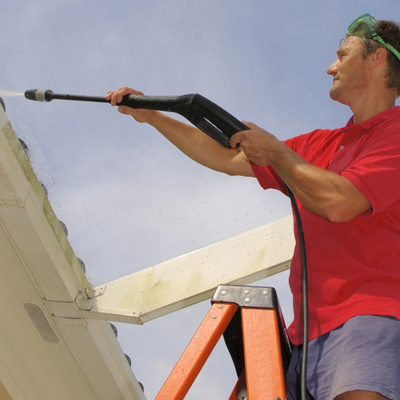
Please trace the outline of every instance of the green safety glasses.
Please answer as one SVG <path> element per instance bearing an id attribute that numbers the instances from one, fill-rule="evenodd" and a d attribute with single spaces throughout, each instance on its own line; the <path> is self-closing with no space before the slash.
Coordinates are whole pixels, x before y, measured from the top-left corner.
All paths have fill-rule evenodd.
<path id="1" fill-rule="evenodd" d="M 362 15 L 349 25 L 348 30 L 349 34 L 353 36 L 357 36 L 363 38 L 375 40 L 383 45 L 393 53 L 400 61 L 400 54 L 394 47 L 389 44 L 385 43 L 380 36 L 376 33 L 376 29 L 377 23 L 376 19 L 367 13 Z"/>

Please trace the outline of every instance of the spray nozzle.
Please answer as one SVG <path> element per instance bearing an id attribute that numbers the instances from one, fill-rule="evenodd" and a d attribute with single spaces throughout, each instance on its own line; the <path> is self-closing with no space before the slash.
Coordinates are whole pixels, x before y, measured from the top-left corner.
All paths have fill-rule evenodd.
<path id="1" fill-rule="evenodd" d="M 53 100 L 52 96 L 53 92 L 51 90 L 45 89 L 31 89 L 26 91 L 25 92 L 24 94 L 27 99 L 36 101 L 47 102 Z"/>

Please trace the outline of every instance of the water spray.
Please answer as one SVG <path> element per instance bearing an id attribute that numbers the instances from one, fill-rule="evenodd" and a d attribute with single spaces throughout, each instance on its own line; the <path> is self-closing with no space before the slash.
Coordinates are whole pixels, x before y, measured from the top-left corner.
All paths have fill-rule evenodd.
<path id="1" fill-rule="evenodd" d="M 120 104 L 126 106 L 136 109 L 140 108 L 178 113 L 184 117 L 201 130 L 219 143 L 226 147 L 231 148 L 229 141 L 232 135 L 240 131 L 247 130 L 246 126 L 226 111 L 206 98 L 198 94 L 190 94 L 178 96 L 153 96 L 135 95 L 131 94 L 125 96 Z M 49 102 L 55 99 L 62 100 L 80 101 L 106 103 L 111 102 L 103 97 L 81 95 L 61 94 L 57 94 L 48 89 L 31 89 L 24 92 L 26 99 L 43 102 Z"/>

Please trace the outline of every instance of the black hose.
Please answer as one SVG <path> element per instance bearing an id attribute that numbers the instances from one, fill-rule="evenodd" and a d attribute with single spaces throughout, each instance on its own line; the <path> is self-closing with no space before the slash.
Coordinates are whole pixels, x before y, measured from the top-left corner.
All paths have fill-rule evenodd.
<path id="1" fill-rule="evenodd" d="M 297 203 L 293 194 L 286 184 L 285 184 L 293 209 L 296 221 L 299 241 L 302 271 L 302 289 L 303 311 L 303 347 L 301 373 L 301 400 L 307 400 L 307 371 L 308 349 L 309 323 L 308 300 L 308 285 L 307 268 L 306 249 L 303 228 L 301 219 Z"/>

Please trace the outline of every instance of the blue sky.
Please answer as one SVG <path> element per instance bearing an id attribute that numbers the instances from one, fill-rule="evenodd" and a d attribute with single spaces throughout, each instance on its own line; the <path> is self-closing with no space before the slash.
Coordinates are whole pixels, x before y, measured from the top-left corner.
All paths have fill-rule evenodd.
<path id="1" fill-rule="evenodd" d="M 398 0 L 373 1 L 369 0 L 338 1 L 334 2 L 282 0 L 227 1 L 153 0 L 146 1 L 64 0 L 15 0 L 2 6 L 0 18 L 3 33 L 0 37 L 1 60 L 0 89 L 22 92 L 32 88 L 46 88 L 58 93 L 105 95 L 107 91 L 122 86 L 132 86 L 150 95 L 172 95 L 199 93 L 220 105 L 239 119 L 255 122 L 282 140 L 318 128 L 332 128 L 345 125 L 351 115 L 350 109 L 331 101 L 328 94 L 332 79 L 326 73 L 349 23 L 367 11 L 379 19 L 398 19 Z M 277 192 L 264 192 L 253 179 L 225 176 L 198 166 L 184 156 L 152 129 L 118 113 L 108 105 L 54 101 L 48 104 L 30 102 L 21 97 L 6 97 L 7 114 L 16 132 L 29 145 L 31 160 L 39 179 L 47 186 L 51 203 L 58 217 L 67 224 L 70 241 L 77 256 L 85 262 L 89 279 L 96 286 L 290 215 L 290 202 Z M 118 325 L 120 342 L 124 352 L 130 355 L 134 372 L 144 386 L 149 400 L 154 397 L 210 306 L 206 302 L 140 326 Z M 221 345 L 189 394 L 189 399 L 216 399 L 227 398 L 235 377 L 224 349 Z M 277 287 L 288 324 L 291 317 L 291 300 L 286 283 L 287 273 L 261 283 Z M 221 370 L 221 364 L 227 365 L 226 372 Z"/>

